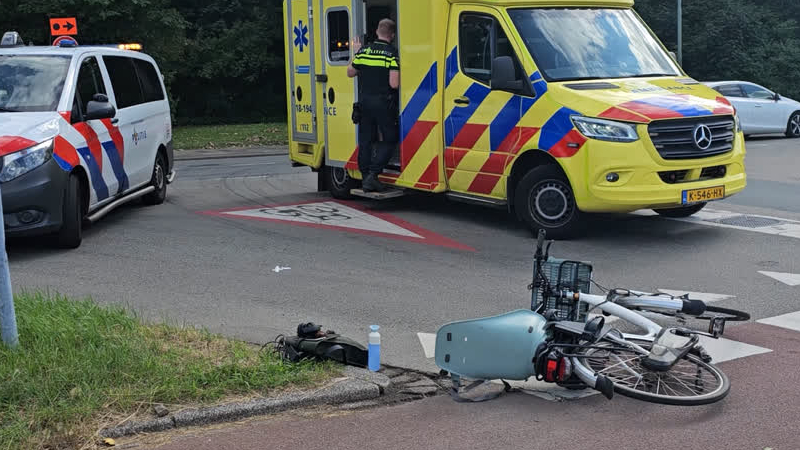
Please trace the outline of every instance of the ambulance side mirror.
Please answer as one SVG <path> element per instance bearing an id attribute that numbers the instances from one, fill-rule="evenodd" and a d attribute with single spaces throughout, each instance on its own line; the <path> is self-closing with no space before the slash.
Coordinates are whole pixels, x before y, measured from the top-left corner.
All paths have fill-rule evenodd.
<path id="1" fill-rule="evenodd" d="M 510 56 L 501 56 L 494 59 L 492 63 L 491 86 L 491 90 L 499 90 L 517 92 L 521 92 L 523 89 L 523 81 L 516 78 L 516 72 L 513 60 Z"/>
<path id="2" fill-rule="evenodd" d="M 84 115 L 84 120 L 89 120 L 112 119 L 116 114 L 116 109 L 109 101 L 108 97 L 102 94 L 96 94 L 91 101 L 87 103 L 86 111 Z"/>

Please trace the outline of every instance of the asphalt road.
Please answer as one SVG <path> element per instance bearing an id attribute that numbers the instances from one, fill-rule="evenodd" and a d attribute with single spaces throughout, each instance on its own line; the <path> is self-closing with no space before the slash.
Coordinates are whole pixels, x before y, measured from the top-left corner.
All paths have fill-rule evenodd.
<path id="1" fill-rule="evenodd" d="M 8 251 L 15 290 L 47 290 L 130 306 L 151 319 L 186 322 L 258 343 L 272 340 L 277 334 L 293 332 L 299 322 L 313 321 L 357 339 L 366 339 L 369 324 L 381 324 L 385 363 L 436 371 L 432 360 L 426 359 L 416 333 L 435 333 L 440 325 L 453 320 L 491 315 L 528 306 L 534 240 L 530 232 L 504 212 L 451 202 L 441 197 L 414 195 L 387 202 L 364 201 L 353 204 L 455 242 L 456 246 L 431 245 L 436 239 L 418 241 L 295 225 L 290 222 L 272 222 L 208 215 L 200 212 L 330 200 L 326 193 L 316 193 L 316 175 L 303 168 L 292 168 L 284 156 L 178 162 L 178 180 L 169 188 L 167 204 L 155 207 L 133 205 L 121 208 L 87 230 L 83 246 L 75 251 L 52 250 L 38 240 L 13 241 Z M 586 237 L 556 244 L 553 254 L 594 263 L 596 280 L 603 285 L 653 290 L 660 288 L 731 295 L 724 305 L 749 311 L 755 319 L 798 311 L 798 288 L 775 281 L 757 271 L 800 273 L 797 238 L 633 215 L 592 218 Z M 716 210 L 754 212 L 787 219 L 800 219 L 800 180 L 791 168 L 800 166 L 800 141 L 783 139 L 757 141 L 749 145 L 748 164 L 753 169 L 746 195 L 713 205 Z M 292 268 L 276 274 L 275 266 Z M 786 188 L 771 191 L 776 183 Z"/>
<path id="2" fill-rule="evenodd" d="M 272 206 L 331 201 L 327 194 L 316 192 L 316 175 L 304 168 L 292 168 L 285 156 L 179 161 L 177 182 L 169 187 L 167 203 L 156 207 L 129 205 L 114 212 L 87 230 L 82 248 L 72 251 L 53 250 L 39 239 L 10 241 L 9 254 L 14 290 L 46 290 L 128 306 L 150 319 L 192 324 L 256 343 L 271 341 L 277 334 L 293 333 L 300 322 L 312 321 L 366 343 L 369 324 L 381 324 L 384 363 L 432 371 L 438 370 L 424 352 L 417 333 L 434 333 L 444 323 L 529 308 L 532 257 L 535 243 L 530 232 L 503 212 L 419 194 L 385 202 L 361 201 L 338 205 L 368 233 L 356 233 L 351 229 L 301 225 L 296 221 L 307 208 Z M 749 186 L 744 193 L 709 206 L 706 219 L 741 214 L 758 214 L 780 219 L 775 227 L 728 228 L 709 221 L 677 221 L 637 214 L 592 217 L 585 237 L 555 244 L 553 255 L 593 262 L 595 280 L 607 287 L 684 290 L 730 296 L 717 304 L 750 312 L 755 320 L 800 311 L 800 287 L 777 281 L 759 271 L 800 274 L 800 234 L 790 231 L 800 220 L 800 140 L 759 140 L 748 143 Z M 532 442 L 534 431 L 510 433 L 531 423 L 526 418 L 551 408 L 524 396 L 473 409 L 455 409 L 447 397 L 380 414 L 384 424 L 402 423 L 397 414 L 415 411 L 425 415 L 426 431 L 407 443 L 411 449 L 438 438 L 458 442 L 457 418 L 475 426 L 473 448 L 501 448 L 483 443 L 495 438 L 517 449 Z M 763 355 L 726 363 L 748 389 L 737 392 L 737 405 L 745 406 L 759 395 L 760 384 L 772 383 L 770 398 L 780 398 L 779 381 L 798 366 L 796 347 L 793 354 L 770 333 L 731 332 L 744 342 L 769 347 L 781 360 L 766 360 L 768 376 L 765 380 L 753 366 Z M 632 403 L 623 400 L 615 407 L 592 396 L 590 411 L 610 413 L 610 430 L 595 424 L 589 428 L 594 434 L 609 430 L 620 433 L 628 426 L 621 417 L 635 418 L 631 426 L 659 419 L 659 410 L 624 412 Z M 271 208 L 268 220 L 253 220 L 219 211 Z M 694 427 L 688 436 L 701 436 L 726 419 L 700 413 L 708 427 Z M 728 444 L 728 434 L 722 442 L 705 437 L 691 448 L 746 448 Z M 769 417 L 796 417 L 799 409 L 785 400 Z M 664 433 L 685 428 L 680 415 L 670 413 Z M 774 442 L 789 442 L 775 427 L 768 427 L 758 436 L 774 434 Z M 326 421 L 309 425 L 346 431 L 338 422 Z M 255 436 L 286 430 L 279 426 L 254 430 Z M 568 418 L 575 412 L 561 405 L 554 417 Z M 578 416 L 565 429 L 584 427 Z M 536 416 L 536 420 L 551 423 L 549 416 Z M 641 447 L 653 443 L 640 437 Z M 280 445 L 293 446 L 287 436 Z M 340 443 L 332 448 L 356 448 Z M 578 447 L 591 448 L 585 439 Z M 747 416 L 736 413 L 741 424 Z"/>

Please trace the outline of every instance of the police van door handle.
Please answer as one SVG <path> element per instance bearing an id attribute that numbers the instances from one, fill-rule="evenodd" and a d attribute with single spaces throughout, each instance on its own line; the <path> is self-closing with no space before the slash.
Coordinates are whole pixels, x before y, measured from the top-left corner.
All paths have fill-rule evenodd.
<path id="1" fill-rule="evenodd" d="M 320 74 L 315 76 L 316 80 L 316 81 L 321 83 L 325 83 L 328 81 L 328 77 L 327 74 Z"/>
<path id="2" fill-rule="evenodd" d="M 454 98 L 454 103 L 461 105 L 469 105 L 470 101 L 470 99 L 466 97 L 459 97 L 455 99 Z"/>
<path id="3" fill-rule="evenodd" d="M 119 119 L 117 118 L 112 118 L 111 120 L 111 124 L 116 125 L 119 121 Z"/>

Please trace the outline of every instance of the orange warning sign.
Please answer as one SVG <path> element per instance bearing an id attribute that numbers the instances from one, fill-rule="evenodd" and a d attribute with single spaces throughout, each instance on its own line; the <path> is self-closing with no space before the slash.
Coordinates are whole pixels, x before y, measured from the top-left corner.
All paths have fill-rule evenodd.
<path id="1" fill-rule="evenodd" d="M 77 23 L 76 18 L 72 17 L 73 18 L 56 18 L 50 19 L 51 35 L 53 36 L 76 35 L 78 34 Z"/>

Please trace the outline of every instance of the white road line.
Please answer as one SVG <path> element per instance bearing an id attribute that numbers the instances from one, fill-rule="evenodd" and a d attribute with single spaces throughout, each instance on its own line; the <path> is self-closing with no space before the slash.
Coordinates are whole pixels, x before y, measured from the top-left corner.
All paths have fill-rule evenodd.
<path id="1" fill-rule="evenodd" d="M 430 359 L 435 357 L 436 334 L 426 333 L 417 333 L 418 338 L 423 349 L 426 359 Z"/>
<path id="2" fill-rule="evenodd" d="M 775 235 L 800 239 L 800 221 L 769 216 L 739 213 L 729 211 L 709 209 L 705 209 L 688 218 L 665 218 L 665 219 L 685 222 L 717 227 Z M 755 220 L 760 220 L 764 222 L 775 221 L 778 223 L 770 224 L 765 226 L 751 227 L 721 223 L 718 222 L 728 219 L 740 218 L 738 217 L 745 217 Z M 646 217 L 657 216 L 658 214 L 649 210 L 643 210 L 630 213 L 634 215 Z"/>
<path id="3" fill-rule="evenodd" d="M 779 316 L 757 320 L 758 323 L 760 323 L 788 329 L 795 331 L 800 331 L 800 312 L 796 312 Z"/>
<path id="4" fill-rule="evenodd" d="M 701 344 L 712 358 L 712 363 L 714 364 L 766 353 L 772 352 L 772 350 L 736 341 L 729 340 L 724 338 L 715 339 L 701 336 L 700 341 Z"/>
<path id="5" fill-rule="evenodd" d="M 759 273 L 768 277 L 772 278 L 785 284 L 792 287 L 796 286 L 800 286 L 800 274 L 784 273 L 775 272 L 759 271 Z"/>

